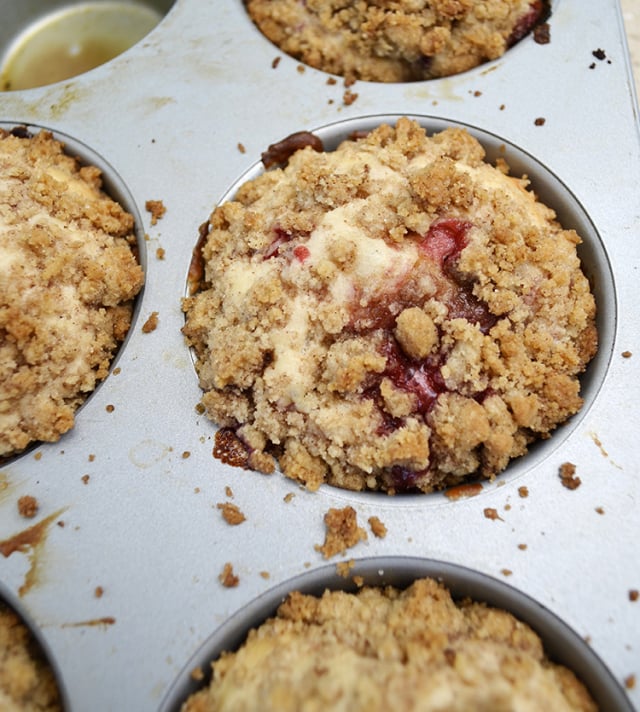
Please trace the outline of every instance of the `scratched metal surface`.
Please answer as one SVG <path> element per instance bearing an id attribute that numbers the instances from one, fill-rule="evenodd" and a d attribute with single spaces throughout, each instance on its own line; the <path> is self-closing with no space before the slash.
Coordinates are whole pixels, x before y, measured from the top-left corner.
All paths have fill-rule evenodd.
<path id="1" fill-rule="evenodd" d="M 348 557 L 419 556 L 460 564 L 509 583 L 555 613 L 590 644 L 620 683 L 640 672 L 640 602 L 631 601 L 630 590 L 640 588 L 637 421 L 640 396 L 637 284 L 640 255 L 640 142 L 636 99 L 621 10 L 616 0 L 555 0 L 549 45 L 526 39 L 501 59 L 459 76 L 431 82 L 391 85 L 360 82 L 351 88 L 358 99 L 345 106 L 342 81 L 328 86 L 326 74 L 306 68 L 278 52 L 250 23 L 239 0 L 206 3 L 178 0 L 159 26 L 138 45 L 109 63 L 75 79 L 39 89 L 0 94 L 0 121 L 48 127 L 96 153 L 117 191 L 130 197 L 141 226 L 146 282 L 134 326 L 111 374 L 79 412 L 75 428 L 57 443 L 38 446 L 0 468 L 0 541 L 41 523 L 39 544 L 0 557 L 0 579 L 36 622 L 60 669 L 72 710 L 155 710 L 191 656 L 219 625 L 268 588 L 326 563 L 313 547 L 324 539 L 323 515 L 329 507 L 353 505 L 362 525 L 374 514 L 388 526 L 386 539 L 371 536 L 349 552 Z M 452 501 L 443 495 L 395 498 L 323 488 L 312 495 L 278 474 L 265 476 L 225 466 L 212 457 L 214 427 L 194 410 L 200 394 L 192 362 L 180 333 L 187 270 L 200 223 L 245 171 L 253 171 L 265 146 L 297 130 L 317 129 L 331 141 L 348 125 L 372 124 L 371 115 L 421 115 L 427 125 L 467 123 L 491 144 L 502 143 L 538 176 L 555 205 L 587 230 L 582 255 L 598 294 L 602 350 L 583 381 L 587 404 L 582 413 L 474 497 Z M 583 484 L 573 492 L 561 486 L 557 471 L 563 462 L 574 462 Z M 240 527 L 227 526 L 215 505 L 231 500 L 247 515 Z M 25 493 L 38 498 L 39 516 L 31 522 L 19 516 L 15 502 Z M 167 214 L 153 227 L 144 206 L 147 199 L 163 200 Z M 237 588 L 222 588 L 217 576 L 229 561 L 241 580 Z M 140 328 L 153 310 L 159 313 L 158 329 L 146 335 Z M 640 688 L 627 690 L 632 703 L 640 708 Z M 484 517 L 485 508 L 497 509 L 498 519 Z"/>

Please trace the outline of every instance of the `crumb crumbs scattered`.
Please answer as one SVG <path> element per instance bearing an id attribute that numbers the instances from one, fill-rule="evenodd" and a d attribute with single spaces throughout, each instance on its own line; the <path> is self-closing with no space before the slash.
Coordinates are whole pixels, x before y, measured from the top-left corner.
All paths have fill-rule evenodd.
<path id="1" fill-rule="evenodd" d="M 593 51 L 592 50 L 592 55 L 597 59 L 600 61 L 606 59 L 606 52 L 602 49 L 599 48 Z"/>
<path id="2" fill-rule="evenodd" d="M 259 574 L 261 577 L 262 578 L 266 580 L 266 579 L 270 579 L 270 573 L 267 571 L 260 571 Z"/>
<path id="3" fill-rule="evenodd" d="M 528 546 L 526 543 L 522 543 L 518 545 L 518 549 L 522 551 L 523 551 L 527 550 Z"/>
<path id="4" fill-rule="evenodd" d="M 240 153 L 244 154 L 246 153 L 246 149 L 244 145 L 240 142 L 238 142 L 237 147 Z"/>
<path id="5" fill-rule="evenodd" d="M 60 520 L 57 522 L 57 526 L 61 528 L 64 528 L 65 526 L 65 522 L 62 520 Z"/>
<path id="6" fill-rule="evenodd" d="M 151 225 L 156 225 L 158 221 L 164 216 L 166 212 L 166 208 L 164 205 L 162 200 L 147 200 L 145 203 L 145 208 L 151 215 Z"/>
<path id="7" fill-rule="evenodd" d="M 191 670 L 190 676 L 192 680 L 197 681 L 202 681 L 204 678 L 204 674 L 201 667 L 199 666 L 198 666 Z"/>
<path id="8" fill-rule="evenodd" d="M 526 486 L 522 486 L 518 488 L 518 493 L 521 498 L 527 498 L 529 495 L 529 491 L 527 487 Z"/>
<path id="9" fill-rule="evenodd" d="M 327 85 L 332 86 L 336 85 L 337 83 L 337 81 L 335 77 L 329 77 L 326 82 Z"/>
<path id="10" fill-rule="evenodd" d="M 632 589 L 630 590 L 629 591 L 629 600 L 632 602 L 636 602 L 639 600 L 640 596 L 640 592 L 636 589 Z"/>
<path id="11" fill-rule="evenodd" d="M 347 549 L 356 545 L 359 541 L 367 539 L 366 531 L 358 525 L 356 512 L 352 507 L 348 506 L 342 509 L 330 508 L 324 515 L 326 530 L 324 545 L 315 545 L 315 549 L 323 554 L 324 559 L 328 559 L 337 554 L 344 553 Z"/>
<path id="12" fill-rule="evenodd" d="M 301 64 L 298 64 L 296 70 L 297 68 L 298 73 L 303 74 L 306 70 L 305 66 Z"/>
<path id="13" fill-rule="evenodd" d="M 200 487 L 195 487 L 194 489 L 194 493 L 197 494 L 199 494 L 201 490 L 200 491 Z"/>
<path id="14" fill-rule="evenodd" d="M 605 511 L 603 507 L 601 506 L 599 506 L 595 508 L 596 513 L 603 515 L 605 514 Z"/>
<path id="15" fill-rule="evenodd" d="M 480 97 L 482 94 L 482 92 L 478 90 L 476 90 L 473 92 L 473 96 L 476 97 Z"/>
<path id="16" fill-rule="evenodd" d="M 506 107 L 506 105 L 505 104 L 501 104 L 499 108 L 500 111 L 504 111 Z"/>
<path id="17" fill-rule="evenodd" d="M 42 458 L 42 453 L 41 451 L 34 453 L 34 458 L 37 462 L 38 461 Z"/>
<path id="18" fill-rule="evenodd" d="M 182 455 L 182 459 L 187 459 L 191 456 L 191 452 L 189 451 L 183 451 Z"/>
<path id="19" fill-rule="evenodd" d="M 105 408 L 106 412 L 110 413 L 114 412 L 115 408 L 116 407 L 112 404 L 108 404 Z"/>
<path id="20" fill-rule="evenodd" d="M 497 520 L 504 521 L 498 513 L 497 509 L 493 508 L 486 508 L 483 510 L 485 518 L 492 520 Z"/>
<path id="21" fill-rule="evenodd" d="M 573 463 L 567 462 L 561 465 L 560 470 L 560 477 L 563 486 L 573 491 L 581 485 L 581 479 L 575 475 L 576 467 Z"/>
<path id="22" fill-rule="evenodd" d="M 505 512 L 506 511 L 510 511 L 511 510 L 511 506 L 508 502 L 504 507 Z"/>
<path id="23" fill-rule="evenodd" d="M 349 106 L 353 104 L 357 99 L 359 95 L 351 90 L 347 89 L 343 95 L 343 103 L 345 106 Z"/>
<path id="24" fill-rule="evenodd" d="M 337 574 L 343 578 L 349 578 L 351 571 L 355 565 L 355 561 L 351 558 L 349 561 L 343 562 L 339 562 L 336 566 L 336 570 Z"/>
<path id="25" fill-rule="evenodd" d="M 238 586 L 239 582 L 239 577 L 234 573 L 232 563 L 226 562 L 221 573 L 219 576 L 219 580 L 224 587 L 231 588 Z"/>
<path id="26" fill-rule="evenodd" d="M 365 582 L 363 577 L 358 575 L 357 575 L 352 578 L 354 583 L 358 588 L 362 588 L 363 587 Z"/>
<path id="27" fill-rule="evenodd" d="M 387 534 L 387 529 L 385 524 L 376 516 L 371 516 L 368 520 L 371 530 L 375 537 L 380 538 L 385 538 Z"/>
<path id="28" fill-rule="evenodd" d="M 542 126 L 546 123 L 546 119 L 543 117 L 539 117 L 534 120 L 534 125 L 537 126 Z"/>
<path id="29" fill-rule="evenodd" d="M 294 498 L 295 497 L 295 493 L 291 492 L 289 492 L 283 499 L 284 502 L 287 503 L 291 502 Z"/>
<path id="30" fill-rule="evenodd" d="M 222 513 L 224 520 L 229 524 L 233 526 L 239 525 L 247 519 L 238 506 L 232 503 L 226 502 L 224 503 L 218 503 L 217 507 Z"/>
<path id="31" fill-rule="evenodd" d="M 164 260 L 165 258 L 166 253 L 164 248 L 160 247 L 159 246 L 156 250 L 156 258 L 159 260 Z"/>
<path id="32" fill-rule="evenodd" d="M 636 683 L 636 677 L 633 673 L 624 679 L 624 683 L 625 687 L 627 690 L 631 690 L 635 689 Z"/>
<path id="33" fill-rule="evenodd" d="M 281 61 L 281 56 L 278 56 L 274 58 L 271 64 L 272 69 L 276 69 L 279 65 Z"/>
<path id="34" fill-rule="evenodd" d="M 32 518 L 37 515 L 39 508 L 38 502 L 35 497 L 28 495 L 19 497 L 18 502 L 18 511 L 21 516 L 27 518 Z"/>
<path id="35" fill-rule="evenodd" d="M 155 331 L 158 325 L 158 311 L 153 311 L 146 321 L 142 327 L 142 333 L 149 333 Z"/>
<path id="36" fill-rule="evenodd" d="M 88 474 L 84 474 L 81 479 L 82 481 L 85 485 L 89 483 L 90 479 L 90 475 Z"/>
<path id="37" fill-rule="evenodd" d="M 88 461 L 90 462 L 94 462 L 96 458 L 95 454 L 90 454 L 88 457 Z"/>
<path id="38" fill-rule="evenodd" d="M 226 487 L 225 485 L 225 495 L 229 498 L 233 498 L 234 495 L 231 487 L 227 485 Z"/>
<path id="39" fill-rule="evenodd" d="M 102 586 L 97 586 L 94 591 L 94 595 L 96 598 L 100 598 L 104 595 L 104 590 Z"/>
<path id="40" fill-rule="evenodd" d="M 504 569 L 501 570 L 501 573 L 506 577 L 510 576 L 513 574 L 512 570 L 504 568 Z"/>
<path id="41" fill-rule="evenodd" d="M 622 357 L 626 359 L 631 357 L 632 356 L 632 352 L 628 350 L 626 350 L 621 353 Z"/>

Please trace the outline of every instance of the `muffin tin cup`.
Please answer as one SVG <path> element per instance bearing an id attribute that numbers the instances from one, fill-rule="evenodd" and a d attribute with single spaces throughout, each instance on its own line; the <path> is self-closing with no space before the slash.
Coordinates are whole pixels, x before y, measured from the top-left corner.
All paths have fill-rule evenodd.
<path id="1" fill-rule="evenodd" d="M 401 584 L 424 572 L 421 561 L 428 559 L 453 588 L 456 568 L 496 585 L 484 600 L 499 604 L 498 589 L 521 592 L 528 601 L 514 611 L 541 633 L 555 657 L 554 634 L 568 625 L 573 661 L 599 659 L 633 706 L 640 707 L 638 644 L 640 637 L 640 580 L 635 563 L 639 535 L 636 414 L 640 395 L 636 266 L 640 261 L 640 138 L 637 106 L 618 0 L 557 0 L 552 3 L 549 45 L 525 38 L 501 58 L 449 79 L 386 85 L 360 81 L 347 89 L 341 79 L 307 68 L 278 51 L 251 23 L 240 0 L 217 3 L 176 0 L 156 28 L 122 55 L 78 77 L 49 86 L 0 94 L 0 125 L 48 128 L 74 153 L 104 170 L 106 189 L 134 215 L 146 283 L 137 301 L 132 328 L 109 376 L 82 406 L 73 429 L 57 443 L 39 444 L 0 466 L 0 542 L 14 542 L 33 525 L 43 525 L 39 541 L 0 549 L 0 582 L 20 599 L 44 633 L 52 657 L 66 684 L 66 711 L 129 709 L 153 712 L 185 682 L 181 672 L 216 652 L 202 647 L 212 630 L 241 632 L 275 608 L 265 591 L 284 593 L 292 586 L 345 585 L 331 570 L 336 562 L 355 557 L 357 572 L 372 564 L 372 583 L 381 560 Z M 241 181 L 263 171 L 258 159 L 268 146 L 301 129 L 317 132 L 330 150 L 354 128 L 370 128 L 401 116 L 414 117 L 431 132 L 453 125 L 465 126 L 485 147 L 490 158 L 505 157 L 515 174 L 527 173 L 541 198 L 555 208 L 564 227 L 574 227 L 585 238 L 578 251 L 597 300 L 600 351 L 581 379 L 585 408 L 493 481 L 467 493 L 395 496 L 344 491 L 325 485 L 312 494 L 280 474 L 265 476 L 225 465 L 212 456 L 216 427 L 195 410 L 201 395 L 192 358 L 181 333 L 187 272 L 200 227 L 217 203 L 231 196 Z M 328 563 L 317 549 L 325 535 L 323 516 L 329 508 L 352 506 L 369 538 Z M 15 503 L 23 494 L 36 497 L 40 509 L 34 521 L 21 518 Z M 237 527 L 224 522 L 217 504 L 235 503 L 247 518 Z M 562 486 L 558 469 L 573 462 L 582 484 L 571 492 Z M 237 587 L 224 588 L 218 577 L 228 562 L 240 579 Z M 154 225 L 144 204 L 162 199 L 167 213 Z M 366 524 L 373 515 L 386 524 L 387 536 L 378 539 Z M 559 626 L 527 618 L 532 612 L 551 611 Z M 158 328 L 145 334 L 141 325 L 157 311 Z M 8 18 L 13 0 L 0 0 L 0 15 Z"/>
<path id="2" fill-rule="evenodd" d="M 524 593 L 499 580 L 468 568 L 442 561 L 411 557 L 392 556 L 355 560 L 347 578 L 339 574 L 334 566 L 328 565 L 299 575 L 265 592 L 234 614 L 210 636 L 183 669 L 160 706 L 159 712 L 178 712 L 188 697 L 209 684 L 211 680 L 211 663 L 226 651 L 235 651 L 242 645 L 251 629 L 256 628 L 273 615 L 289 593 L 296 591 L 319 597 L 326 590 L 357 591 L 359 586 L 354 583 L 355 577 L 361 577 L 361 584 L 371 586 L 393 586 L 403 590 L 419 578 L 433 578 L 443 583 L 450 592 L 454 600 L 468 599 L 507 611 L 532 628 L 541 638 L 546 655 L 554 662 L 572 670 L 585 685 L 599 708 L 611 712 L 632 712 L 633 708 L 625 693 L 602 661 L 590 648 L 587 643 L 552 612 Z M 191 673 L 198 668 L 205 678 L 197 681 Z"/>

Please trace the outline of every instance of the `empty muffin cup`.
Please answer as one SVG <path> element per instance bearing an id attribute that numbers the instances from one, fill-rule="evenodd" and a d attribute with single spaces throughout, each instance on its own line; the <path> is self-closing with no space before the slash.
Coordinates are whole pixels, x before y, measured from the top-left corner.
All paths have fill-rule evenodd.
<path id="1" fill-rule="evenodd" d="M 174 0 L 121 0 L 105 1 L 61 0 L 20 3 L 9 0 L 0 0 L 0 14 L 3 19 L 0 29 L 0 91 L 24 90 L 52 84 L 84 73 L 113 59 L 137 43 L 155 27 L 172 7 Z"/>

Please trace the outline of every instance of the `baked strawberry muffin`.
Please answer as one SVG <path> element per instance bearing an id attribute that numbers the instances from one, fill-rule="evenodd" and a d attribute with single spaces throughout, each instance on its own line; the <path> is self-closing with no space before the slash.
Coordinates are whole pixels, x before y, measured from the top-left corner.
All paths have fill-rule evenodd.
<path id="1" fill-rule="evenodd" d="M 17 453 L 35 441 L 55 441 L 74 425 L 74 413 L 100 380 L 106 377 L 113 355 L 130 327 L 133 300 L 143 285 L 143 272 L 135 256 L 134 218 L 104 192 L 99 168 L 80 165 L 49 132 L 43 131 L 33 136 L 22 130 L 10 132 L 0 129 L 0 457 Z"/>
<path id="2" fill-rule="evenodd" d="M 538 635 L 508 612 L 471 601 L 455 602 L 446 588 L 432 579 L 420 579 L 407 589 L 364 587 L 354 594 L 328 590 L 320 597 L 294 592 L 287 597 L 273 617 L 251 631 L 239 651 L 224 653 L 212 664 L 213 677 L 209 686 L 191 696 L 182 707 L 182 712 L 231 712 L 243 710 L 328 710 L 356 712 L 385 712 L 391 709 L 406 712 L 466 712 L 472 710 L 503 712 L 514 710 L 552 710 L 559 712 L 594 712 L 597 708 L 586 689 L 571 671 L 548 660 Z"/>
<path id="3" fill-rule="evenodd" d="M 384 82 L 400 82 L 430 79 L 456 74 L 498 58 L 547 17 L 549 8 L 548 0 L 489 0 L 481 3 L 470 0 L 363 0 L 352 2 L 340 0 L 246 0 L 248 13 L 262 33 L 284 52 L 315 68 L 353 80 L 357 79 Z"/>
<path id="4" fill-rule="evenodd" d="M 483 147 L 465 130 L 452 127 L 430 137 L 416 122 L 402 117 L 395 126 L 384 125 L 327 153 L 310 146 L 293 152 L 285 167 L 274 168 L 241 186 L 234 199 L 216 207 L 203 231 L 204 285 L 184 302 L 186 340 L 194 349 L 203 396 L 201 407 L 217 425 L 233 430 L 247 450 L 249 466 L 268 472 L 278 463 L 285 474 L 313 489 L 324 483 L 353 490 L 432 491 L 473 478 L 493 478 L 537 438 L 544 438 L 582 406 L 578 376 L 596 352 L 595 302 L 575 249 L 582 239 L 572 230 L 561 227 L 553 211 L 536 199 L 525 178 L 511 177 L 503 160 L 496 167 L 485 161 Z"/>

